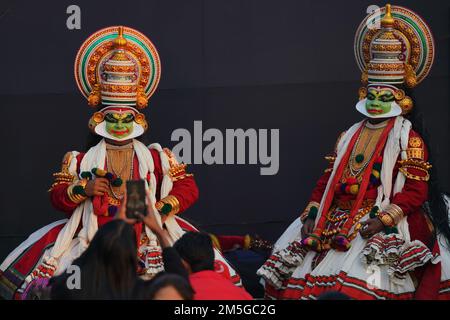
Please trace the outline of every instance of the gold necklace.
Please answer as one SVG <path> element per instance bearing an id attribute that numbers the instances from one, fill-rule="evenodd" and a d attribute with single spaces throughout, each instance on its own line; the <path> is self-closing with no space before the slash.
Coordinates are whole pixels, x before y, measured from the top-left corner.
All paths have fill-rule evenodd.
<path id="1" fill-rule="evenodd" d="M 373 156 L 375 152 L 376 148 L 376 143 L 372 148 L 370 153 L 367 157 L 365 154 L 368 147 L 371 143 L 375 136 L 376 138 L 374 141 L 378 142 L 379 138 L 384 127 L 374 128 L 375 129 L 365 127 L 360 133 L 351 154 L 348 168 L 350 176 L 357 177 L 365 170 Z M 364 153 L 359 153 L 355 155 L 357 151 L 361 141 L 363 134 L 370 135 L 369 139 L 365 141 L 364 146 L 361 151 Z M 355 161 L 358 163 L 362 163 L 359 168 L 355 163 Z M 365 133 L 369 131 L 371 133 Z"/>
<path id="2" fill-rule="evenodd" d="M 130 148 L 113 148 L 107 151 L 107 166 L 109 170 L 123 181 L 129 180 L 133 176 L 134 166 L 134 157 L 135 153 L 134 149 Z M 110 195 L 120 201 L 123 197 L 125 186 L 124 182 L 122 185 L 118 187 L 113 187 L 110 183 L 109 185 Z M 122 162 L 122 166 L 119 171 L 114 168 L 113 162 L 117 162 L 117 158 L 121 164 Z M 128 166 L 130 167 L 129 176 L 125 177 L 124 175 Z M 121 153 L 125 153 L 124 157 Z M 131 153 L 131 157 L 129 156 Z"/>

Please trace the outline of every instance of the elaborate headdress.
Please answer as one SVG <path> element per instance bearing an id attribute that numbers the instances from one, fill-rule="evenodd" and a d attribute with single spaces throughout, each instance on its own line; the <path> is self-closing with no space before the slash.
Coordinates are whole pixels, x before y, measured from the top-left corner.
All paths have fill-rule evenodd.
<path id="1" fill-rule="evenodd" d="M 359 88 L 359 100 L 365 99 L 369 87 L 379 87 L 393 92 L 396 100 L 393 104 L 393 113 L 399 113 L 388 116 L 408 113 L 413 107 L 412 99 L 405 94 L 401 87 L 414 88 L 429 74 L 434 58 L 434 41 L 430 30 L 422 18 L 412 11 L 404 7 L 387 5 L 369 15 L 362 21 L 357 30 L 354 42 L 354 51 L 357 63 L 362 73 L 361 81 L 366 87 Z M 358 111 L 364 113 L 362 100 L 357 105 Z"/>
<path id="2" fill-rule="evenodd" d="M 141 135 L 148 127 L 145 115 L 137 111 L 147 107 L 149 98 L 155 91 L 160 80 L 161 66 L 158 53 L 154 45 L 148 38 L 138 31 L 128 27 L 118 26 L 112 26 L 100 30 L 91 35 L 81 46 L 76 57 L 74 68 L 76 82 L 81 92 L 88 100 L 89 105 L 95 107 L 103 104 L 104 108 L 94 114 L 89 121 L 89 128 L 101 136 L 109 137 L 105 130 L 104 117 L 108 112 L 131 112 L 134 116 L 134 135 L 126 137 L 129 139 Z"/>

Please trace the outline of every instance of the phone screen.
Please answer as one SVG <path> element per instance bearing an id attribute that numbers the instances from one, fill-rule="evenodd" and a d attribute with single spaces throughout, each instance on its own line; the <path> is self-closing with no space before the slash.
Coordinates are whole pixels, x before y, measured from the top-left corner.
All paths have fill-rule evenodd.
<path id="1" fill-rule="evenodd" d="M 126 215 L 127 217 L 133 219 L 139 218 L 139 215 L 147 215 L 147 210 L 145 192 L 145 184 L 144 180 L 132 180 L 127 182 L 127 194 Z"/>

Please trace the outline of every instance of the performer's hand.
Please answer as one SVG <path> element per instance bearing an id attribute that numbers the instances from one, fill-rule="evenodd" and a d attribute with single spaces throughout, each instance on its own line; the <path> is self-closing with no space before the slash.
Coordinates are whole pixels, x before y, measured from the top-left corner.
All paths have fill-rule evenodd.
<path id="1" fill-rule="evenodd" d="M 384 226 L 382 222 L 377 218 L 373 218 L 362 222 L 361 223 L 362 226 L 359 232 L 363 238 L 369 238 L 376 234 L 377 233 L 383 230 Z"/>
<path id="2" fill-rule="evenodd" d="M 124 221 L 129 224 L 135 224 L 137 221 L 137 219 L 131 219 L 126 216 L 126 210 L 127 196 L 126 191 L 121 201 L 121 204 L 117 213 L 115 217 L 116 219 L 120 219 Z"/>
<path id="3" fill-rule="evenodd" d="M 95 196 L 102 196 L 106 193 L 108 192 L 109 181 L 105 178 L 96 178 L 95 180 L 91 180 L 86 184 L 85 191 L 86 195 L 90 197 Z"/>
<path id="4" fill-rule="evenodd" d="M 306 219 L 306 220 L 303 225 L 301 229 L 301 234 L 302 238 L 304 238 L 308 235 L 312 233 L 314 229 L 315 221 L 312 219 Z"/>

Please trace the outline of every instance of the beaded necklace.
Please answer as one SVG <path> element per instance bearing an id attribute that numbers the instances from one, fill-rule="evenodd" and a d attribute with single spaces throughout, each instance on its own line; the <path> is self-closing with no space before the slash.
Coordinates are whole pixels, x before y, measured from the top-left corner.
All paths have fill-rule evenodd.
<path id="1" fill-rule="evenodd" d="M 356 177 L 360 176 L 360 175 L 366 168 L 374 154 L 375 150 L 375 146 L 369 155 L 369 156 L 365 157 L 364 154 L 358 153 L 360 154 L 355 155 L 357 151 L 361 138 L 365 130 L 372 130 L 381 131 L 387 124 L 387 122 L 385 122 L 375 125 L 369 124 L 371 123 L 366 123 L 365 128 L 360 133 L 353 149 L 349 161 L 349 166 L 348 168 L 351 176 Z M 370 138 L 366 141 L 362 150 L 365 151 L 372 141 L 374 137 L 380 138 L 377 132 L 370 134 Z M 355 160 L 358 163 L 364 162 L 359 169 L 354 169 L 358 166 L 355 164 Z"/>
<path id="2" fill-rule="evenodd" d="M 107 165 L 111 172 L 124 181 L 127 180 L 133 176 L 134 168 L 134 160 L 135 152 L 133 148 L 132 143 L 124 146 L 117 146 L 107 145 L 107 150 L 122 150 L 133 149 L 131 153 L 131 159 L 123 159 L 126 161 L 121 161 L 123 164 L 119 171 L 115 169 L 112 163 L 111 155 L 107 153 L 106 159 L 107 161 Z M 109 188 L 112 196 L 120 201 L 123 197 L 123 194 L 117 194 L 114 190 L 111 184 L 109 184 Z M 129 161 L 131 161 L 130 170 L 129 176 L 125 179 L 124 175 L 124 171 L 126 168 Z M 123 187 L 119 188 L 123 190 Z"/>

